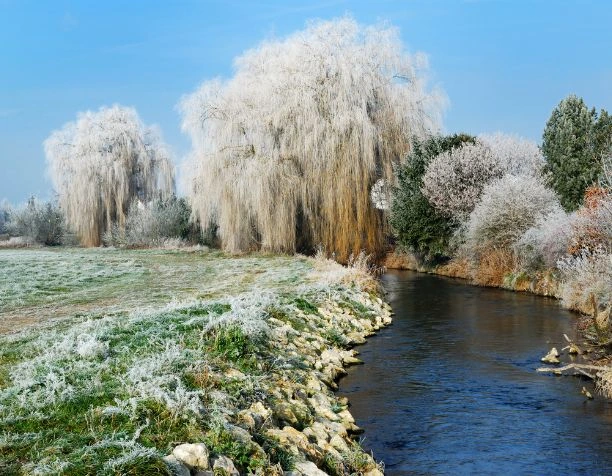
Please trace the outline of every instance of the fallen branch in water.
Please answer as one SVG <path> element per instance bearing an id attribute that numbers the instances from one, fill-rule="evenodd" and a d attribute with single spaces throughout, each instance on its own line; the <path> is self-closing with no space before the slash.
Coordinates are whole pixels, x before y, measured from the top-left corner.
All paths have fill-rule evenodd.
<path id="1" fill-rule="evenodd" d="M 541 367 L 537 369 L 537 372 L 551 372 L 556 374 L 560 374 L 564 371 L 572 369 L 577 371 L 586 376 L 594 380 L 595 375 L 588 373 L 587 370 L 596 371 L 596 372 L 605 371 L 612 371 L 612 367 L 591 365 L 587 364 L 577 364 L 573 363 L 560 367 Z"/>

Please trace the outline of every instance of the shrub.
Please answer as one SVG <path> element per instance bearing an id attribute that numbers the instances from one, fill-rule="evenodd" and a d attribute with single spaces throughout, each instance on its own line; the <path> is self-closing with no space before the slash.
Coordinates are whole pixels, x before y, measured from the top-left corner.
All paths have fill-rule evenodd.
<path id="1" fill-rule="evenodd" d="M 608 189 L 597 187 L 589 187 L 585 193 L 584 205 L 576 212 L 576 218 L 572 227 L 574 239 L 569 249 L 570 253 L 574 254 L 579 253 L 583 248 L 592 251 L 600 247 L 606 249 L 612 249 L 612 192 Z"/>
<path id="2" fill-rule="evenodd" d="M 65 232 L 63 215 L 60 210 L 57 204 L 53 202 L 41 202 L 32 196 L 29 200 L 26 206 L 11 213 L 7 228 L 10 235 L 24 237 L 33 242 L 49 246 L 60 245 Z"/>
<path id="3" fill-rule="evenodd" d="M 394 233 L 400 245 L 414 252 L 427 262 L 436 262 L 449 255 L 449 243 L 456 225 L 451 219 L 437 211 L 424 196 L 421 190 L 423 176 L 428 165 L 438 155 L 468 143 L 475 144 L 475 138 L 465 134 L 456 134 L 448 136 L 437 136 L 424 140 L 414 140 L 412 150 L 403 164 L 396 169 L 397 184 L 392 191 L 390 222 Z"/>
<path id="4" fill-rule="evenodd" d="M 520 267 L 530 271 L 555 268 L 558 260 L 566 255 L 574 239 L 573 229 L 575 221 L 575 214 L 569 214 L 560 208 L 547 215 L 541 216 L 536 220 L 535 225 L 528 229 L 516 243 L 514 248 Z"/>
<path id="5" fill-rule="evenodd" d="M 132 203 L 129 209 L 124 230 L 115 225 L 110 232 L 105 233 L 103 241 L 105 245 L 135 247 L 149 247 L 164 246 L 170 243 L 182 244 L 191 243 L 204 243 L 204 239 L 195 225 L 190 222 L 191 209 L 184 198 L 173 197 L 166 200 L 160 199 L 144 204 L 137 200 Z"/>
<path id="6" fill-rule="evenodd" d="M 0 234 L 6 234 L 8 231 L 7 227 L 10 220 L 11 208 L 9 203 L 3 200 L 0 204 Z"/>
<path id="7" fill-rule="evenodd" d="M 545 186 L 538 178 L 530 176 L 521 176 L 507 175 L 486 186 L 484 190 L 480 201 L 471 214 L 467 225 L 466 236 L 466 243 L 469 250 L 476 251 L 491 247 L 507 249 L 542 217 L 559 210 L 560 206 L 556 194 Z"/>
<path id="8" fill-rule="evenodd" d="M 443 214 L 460 222 L 466 219 L 478 201 L 485 186 L 493 180 L 502 176 L 503 169 L 499 161 L 493 154 L 490 148 L 480 142 L 473 144 L 468 143 L 462 146 L 440 154 L 429 163 L 423 177 L 422 193 L 435 208 Z"/>
<path id="9" fill-rule="evenodd" d="M 592 312 L 592 296 L 599 310 L 609 309 L 612 305 L 612 253 L 602 248 L 598 248 L 593 251 L 585 250 L 574 256 L 565 257 L 559 261 L 558 266 L 562 273 L 561 299 L 566 307 L 584 312 Z"/>
<path id="10" fill-rule="evenodd" d="M 498 132 L 494 134 L 483 134 L 478 136 L 478 140 L 489 147 L 506 174 L 521 175 L 529 175 L 540 176 L 545 165 L 545 161 L 541 151 L 536 143 L 515 135 L 510 135 Z"/>

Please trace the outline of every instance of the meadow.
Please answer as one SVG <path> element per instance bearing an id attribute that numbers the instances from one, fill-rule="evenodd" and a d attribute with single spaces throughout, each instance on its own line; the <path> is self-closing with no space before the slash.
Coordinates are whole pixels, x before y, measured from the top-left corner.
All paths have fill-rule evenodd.
<path id="1" fill-rule="evenodd" d="M 326 386 L 312 387 L 313 378 L 324 379 L 318 355 L 336 348 L 348 361 L 351 332 L 363 324 L 377 321 L 381 309 L 374 281 L 358 267 L 343 267 L 328 259 L 255 254 L 233 257 L 199 248 L 180 250 L 59 249 L 0 250 L 0 447 L 0 474 L 170 474 L 176 461 L 163 460 L 178 443 L 205 442 L 212 456 L 229 456 L 241 473 L 278 474 L 308 459 L 290 444 L 281 445 L 282 429 L 288 422 L 301 431 L 320 420 L 313 397 L 340 415 L 344 409 Z M 341 475 L 346 468 L 377 467 L 344 430 L 340 451 L 319 440 L 317 464 Z M 254 406 L 268 417 L 245 430 L 239 426 L 236 416 Z M 295 395 L 276 394 L 279 388 L 309 382 L 311 391 L 304 391 L 302 404 Z M 331 319 L 329 309 L 351 319 Z M 333 388 L 333 377 L 326 382 Z"/>

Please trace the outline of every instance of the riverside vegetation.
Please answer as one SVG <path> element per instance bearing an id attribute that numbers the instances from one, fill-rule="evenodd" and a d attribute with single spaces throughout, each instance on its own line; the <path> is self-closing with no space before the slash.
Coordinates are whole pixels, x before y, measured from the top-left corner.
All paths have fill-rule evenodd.
<path id="1" fill-rule="evenodd" d="M 390 321 L 390 309 L 378 296 L 378 284 L 368 272 L 363 255 L 347 268 L 320 255 L 316 258 L 255 255 L 232 257 L 199 249 L 176 251 L 94 249 L 6 250 L 1 252 L 0 308 L 4 325 L 0 348 L 0 473 L 5 474 L 270 474 L 381 474 L 380 467 L 350 436 L 359 432 L 347 408 L 347 400 L 334 396 L 335 380 L 344 373 L 344 366 L 360 362 L 350 348 Z"/>

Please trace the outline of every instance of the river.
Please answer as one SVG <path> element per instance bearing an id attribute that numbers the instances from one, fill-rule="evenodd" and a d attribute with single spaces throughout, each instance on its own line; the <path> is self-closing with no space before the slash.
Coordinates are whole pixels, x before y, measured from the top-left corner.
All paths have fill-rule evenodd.
<path id="1" fill-rule="evenodd" d="M 340 394 L 349 397 L 353 416 L 365 431 L 362 445 L 385 463 L 387 475 L 430 474 L 593 474 L 612 474 L 612 402 L 595 394 L 592 385 L 577 378 L 544 375 L 534 372 L 541 364 L 539 360 L 552 346 L 563 347 L 563 333 L 573 336 L 576 316 L 562 309 L 555 300 L 496 289 L 473 287 L 459 280 L 405 271 L 390 271 L 382 277 L 388 300 L 395 311 L 394 323 L 359 348 L 364 365 L 351 368 L 340 384 Z M 596 397 L 588 401 L 580 392 L 585 385 Z"/>

